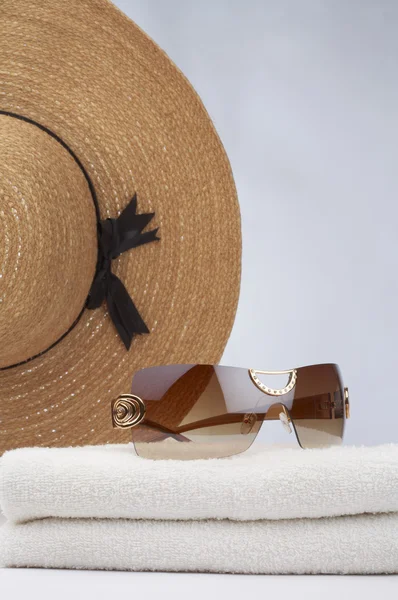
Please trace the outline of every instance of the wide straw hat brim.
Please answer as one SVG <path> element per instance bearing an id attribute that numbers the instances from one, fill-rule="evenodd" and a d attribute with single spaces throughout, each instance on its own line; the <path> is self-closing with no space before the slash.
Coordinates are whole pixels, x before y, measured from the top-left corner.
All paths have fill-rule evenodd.
<path id="1" fill-rule="evenodd" d="M 110 407 L 113 398 L 130 391 L 133 373 L 141 367 L 169 363 L 218 363 L 234 321 L 239 292 L 241 248 L 239 208 L 229 162 L 211 121 L 196 92 L 171 60 L 142 30 L 107 0 L 2 0 L 0 12 L 0 110 L 25 116 L 53 131 L 75 152 L 87 171 L 95 187 L 102 219 L 117 216 L 137 192 L 139 212 L 155 212 L 154 226 L 159 227 L 160 241 L 133 249 L 115 260 L 112 268 L 125 285 L 151 333 L 134 337 L 130 351 L 126 351 L 104 305 L 93 311 L 85 310 L 75 327 L 53 348 L 24 364 L 0 370 L 0 452 L 13 447 L 38 445 L 61 446 L 127 441 L 131 434 L 112 430 Z M 9 273 L 12 266 L 0 248 L 0 273 Z M 0 193 L 0 215 L 11 209 Z"/>

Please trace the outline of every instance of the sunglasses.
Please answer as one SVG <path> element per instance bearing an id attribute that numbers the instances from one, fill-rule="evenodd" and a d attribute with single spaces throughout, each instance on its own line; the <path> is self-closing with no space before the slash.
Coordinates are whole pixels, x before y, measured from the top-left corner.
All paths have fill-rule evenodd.
<path id="1" fill-rule="evenodd" d="M 131 394 L 123 394 L 112 402 L 112 420 L 114 428 L 132 428 L 132 438 L 137 454 L 142 457 L 154 459 L 197 459 L 226 457 L 244 452 L 251 446 L 265 421 L 280 421 L 283 427 L 290 433 L 294 432 L 301 448 L 316 448 L 337 445 L 342 442 L 346 418 L 350 417 L 348 388 L 344 388 L 338 366 L 333 364 L 314 365 L 285 371 L 265 371 L 216 365 L 187 365 L 177 364 L 142 369 L 134 375 Z"/>

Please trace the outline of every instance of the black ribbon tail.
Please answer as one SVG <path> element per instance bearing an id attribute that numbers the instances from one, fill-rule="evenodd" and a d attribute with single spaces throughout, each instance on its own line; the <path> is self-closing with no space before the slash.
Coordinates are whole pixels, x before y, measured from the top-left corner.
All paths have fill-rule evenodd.
<path id="1" fill-rule="evenodd" d="M 155 214 L 149 213 L 136 214 L 137 206 L 137 197 L 135 193 L 130 202 L 117 219 L 110 218 L 100 222 L 98 227 L 99 237 L 99 252 L 96 272 L 87 303 L 87 308 L 94 309 L 99 308 L 105 299 L 107 303 L 110 316 L 126 348 L 130 349 L 131 344 L 134 334 L 149 333 L 149 330 L 140 315 L 121 280 L 112 273 L 111 266 L 113 260 L 128 250 L 159 239 L 157 236 L 158 228 L 142 233 Z"/>
<path id="2" fill-rule="evenodd" d="M 102 304 L 106 295 L 107 287 L 107 283 L 104 271 L 100 271 L 97 275 L 93 282 L 88 299 L 87 304 L 87 309 L 94 309 L 99 308 Z"/>
<path id="3" fill-rule="evenodd" d="M 121 280 L 115 275 L 112 272 L 109 276 L 108 290 L 106 296 L 107 304 L 110 316 L 127 350 L 129 351 L 134 334 L 142 334 L 149 333 L 149 330 L 144 322 Z"/>
<path id="4" fill-rule="evenodd" d="M 134 218 L 136 214 L 137 206 L 137 195 L 135 192 L 133 196 L 129 203 L 123 210 L 118 218 L 118 220 L 122 221 L 123 222 L 131 223 Z"/>
<path id="5" fill-rule="evenodd" d="M 159 228 L 155 229 L 141 234 L 134 247 L 137 247 L 144 244 L 154 241 L 159 241 L 160 239 L 157 235 Z"/>
<path id="6" fill-rule="evenodd" d="M 155 213 L 148 213 L 136 214 L 137 202 L 136 193 L 130 202 L 123 211 L 116 221 L 116 225 L 119 238 L 118 249 L 120 253 L 143 244 L 148 243 L 156 239 L 156 235 L 157 229 L 143 233 L 142 232 L 152 219 Z"/>

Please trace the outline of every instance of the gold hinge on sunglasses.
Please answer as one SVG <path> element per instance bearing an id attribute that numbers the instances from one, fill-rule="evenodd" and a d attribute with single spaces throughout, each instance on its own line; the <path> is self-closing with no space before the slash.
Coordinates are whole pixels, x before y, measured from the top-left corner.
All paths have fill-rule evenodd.
<path id="1" fill-rule="evenodd" d="M 344 399 L 345 411 L 345 415 L 347 419 L 350 418 L 350 411 L 349 392 L 348 387 L 345 387 L 344 390 Z"/>

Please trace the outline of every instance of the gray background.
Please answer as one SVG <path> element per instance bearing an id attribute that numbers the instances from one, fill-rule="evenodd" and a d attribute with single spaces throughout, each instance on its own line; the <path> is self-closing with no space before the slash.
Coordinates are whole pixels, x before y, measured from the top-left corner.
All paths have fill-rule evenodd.
<path id="1" fill-rule="evenodd" d="M 279 369 L 320 362 L 339 362 L 351 393 L 352 417 L 346 431 L 346 443 L 371 444 L 398 440 L 396 422 L 398 415 L 397 370 L 398 242 L 397 229 L 398 83 L 397 78 L 398 36 L 398 2 L 391 0 L 200 0 L 116 0 L 116 4 L 151 35 L 185 73 L 203 99 L 230 157 L 239 194 L 243 224 L 243 271 L 241 297 L 236 322 L 222 363 L 271 369 Z"/>
<path id="2" fill-rule="evenodd" d="M 347 443 L 374 443 L 397 440 L 398 395 L 396 391 L 397 277 L 397 183 L 394 169 L 397 158 L 397 60 L 398 2 L 383 0 L 257 0 L 114 0 L 159 43 L 186 74 L 201 95 L 227 149 L 234 170 L 242 209 L 244 247 L 241 301 L 234 329 L 222 362 L 274 369 L 322 361 L 339 361 L 350 386 L 354 413 L 347 432 Z M 59 571 L 0 569 L 0 585 L 5 598 L 56 598 L 95 597 L 99 600 L 117 592 L 136 593 L 146 598 L 171 597 L 210 598 L 219 592 L 230 599 L 267 592 L 271 597 L 304 599 L 350 597 L 396 599 L 396 577 L 284 577 Z"/>

